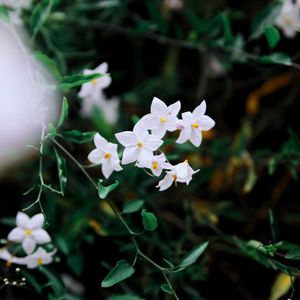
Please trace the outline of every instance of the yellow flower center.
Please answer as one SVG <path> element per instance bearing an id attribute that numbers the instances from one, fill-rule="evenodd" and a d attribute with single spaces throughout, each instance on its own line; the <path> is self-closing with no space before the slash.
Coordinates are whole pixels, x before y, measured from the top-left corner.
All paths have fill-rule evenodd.
<path id="1" fill-rule="evenodd" d="M 192 127 L 196 129 L 199 128 L 199 124 L 198 123 L 194 123 L 193 122 Z"/>
<path id="2" fill-rule="evenodd" d="M 292 26 L 291 25 L 295 24 L 294 23 L 293 19 L 289 18 L 290 17 L 285 17 L 285 20 L 284 18 L 286 25 Z"/>
<path id="3" fill-rule="evenodd" d="M 137 144 L 138 148 L 142 148 L 143 147 L 143 143 L 142 142 L 138 142 Z"/>
<path id="4" fill-rule="evenodd" d="M 152 167 L 155 171 L 158 167 L 158 162 L 157 161 L 153 161 L 152 163 Z"/>
<path id="5" fill-rule="evenodd" d="M 172 178 L 175 182 L 177 180 L 177 176 L 176 175 L 172 175 Z"/>
<path id="6" fill-rule="evenodd" d="M 95 86 L 97 85 L 97 80 L 95 79 L 91 81 L 92 85 Z"/>
<path id="7" fill-rule="evenodd" d="M 160 120 L 162 124 L 165 124 L 166 122 L 166 117 L 162 117 Z"/>
<path id="8" fill-rule="evenodd" d="M 43 259 L 42 258 L 38 258 L 37 260 L 37 264 L 40 266 L 41 265 L 43 265 Z"/>
<path id="9" fill-rule="evenodd" d="M 29 236 L 30 234 L 31 236 L 32 232 L 30 229 L 26 229 L 25 231 L 25 235 Z"/>
<path id="10" fill-rule="evenodd" d="M 104 158 L 107 159 L 111 158 L 112 155 L 109 153 L 105 153 Z"/>

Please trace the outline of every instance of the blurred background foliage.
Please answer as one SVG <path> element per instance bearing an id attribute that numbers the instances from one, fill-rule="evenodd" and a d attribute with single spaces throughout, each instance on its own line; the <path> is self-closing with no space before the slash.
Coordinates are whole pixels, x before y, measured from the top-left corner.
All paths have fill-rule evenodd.
<path id="1" fill-rule="evenodd" d="M 181 99 L 183 111 L 192 109 L 205 98 L 208 105 L 208 114 L 216 120 L 216 127 L 204 136 L 203 144 L 198 150 L 189 144 L 181 145 L 170 143 L 164 149 L 173 163 L 188 158 L 193 167 L 201 169 L 189 186 L 179 186 L 162 193 L 155 189 L 155 180 L 134 167 L 126 167 L 123 172 L 114 174 L 113 179 L 120 182 L 119 187 L 108 196 L 120 207 L 128 200 L 143 199 L 146 207 L 158 217 L 159 225 L 156 231 L 139 236 L 138 240 L 145 253 L 163 265 L 163 257 L 175 263 L 189 250 L 200 243 L 211 241 L 204 256 L 194 265 L 180 273 L 174 274 L 171 279 L 181 299 L 280 299 L 292 285 L 292 277 L 284 275 L 299 276 L 299 248 L 300 209 L 297 177 L 300 163 L 299 114 L 298 98 L 299 94 L 299 36 L 290 40 L 274 29 L 273 23 L 282 3 L 274 1 L 184 0 L 178 8 L 170 6 L 171 1 L 149 0 L 120 0 L 92 1 L 46 0 L 35 3 L 30 10 L 24 12 L 23 18 L 40 58 L 52 71 L 59 82 L 66 76 L 81 73 L 83 69 L 96 67 L 100 62 L 107 61 L 113 84 L 105 91 L 109 97 L 118 96 L 121 100 L 118 124 L 109 125 L 103 116 L 106 110 L 95 111 L 89 120 L 79 117 L 81 102 L 76 88 L 63 93 L 68 97 L 70 112 L 64 130 L 97 131 L 110 140 L 115 141 L 113 133 L 131 128 L 136 117 L 147 113 L 153 97 L 158 96 L 169 104 Z M 72 162 L 67 159 L 68 181 L 64 198 L 45 190 L 41 199 L 50 225 L 49 230 L 59 251 L 60 262 L 50 266 L 57 284 L 63 284 L 60 278 L 63 273 L 69 274 L 84 286 L 85 292 L 79 295 L 63 287 L 63 296 L 50 299 L 128 299 L 172 299 L 171 295 L 163 292 L 160 287 L 164 282 L 161 274 L 146 263 L 136 265 L 136 275 L 109 290 L 101 288 L 100 282 L 120 258 L 134 259 L 134 250 L 126 233 L 105 203 L 99 200 L 92 187 Z M 8 231 L 15 212 L 35 200 L 35 191 L 24 197 L 22 193 L 38 182 L 37 157 L 33 157 L 10 169 L 0 181 L 2 203 L 1 212 L 1 236 Z M 84 142 L 80 133 L 77 139 L 65 137 L 64 146 L 83 164 L 88 164 L 87 155 L 93 147 L 92 142 Z M 44 177 L 47 182 L 59 186 L 55 153 L 51 144 L 46 146 L 44 164 Z M 27 290 L 10 287 L 0 291 L 3 299 L 41 299 L 31 279 Z M 136 231 L 142 230 L 140 214 L 129 214 L 124 217 Z M 292 299 L 299 299 L 299 284 L 296 278 L 288 295 Z M 95 168 L 87 170 L 95 180 L 101 177 L 100 169 Z M 1 263 L 2 272 L 13 279 L 16 274 Z M 44 280 L 46 275 L 34 270 L 28 275 Z M 117 298 L 119 294 L 133 294 L 137 297 Z"/>

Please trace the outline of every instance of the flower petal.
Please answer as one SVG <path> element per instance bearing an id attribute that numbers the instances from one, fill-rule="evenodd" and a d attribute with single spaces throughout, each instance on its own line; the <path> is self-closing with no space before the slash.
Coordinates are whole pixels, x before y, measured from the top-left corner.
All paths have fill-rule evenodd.
<path id="1" fill-rule="evenodd" d="M 171 174 L 167 173 L 165 177 L 161 180 L 159 182 L 157 187 L 159 187 L 159 191 L 163 191 L 169 188 L 172 184 L 174 180 L 173 179 Z"/>
<path id="2" fill-rule="evenodd" d="M 101 63 L 98 67 L 96 67 L 94 71 L 103 74 L 107 73 L 108 69 L 108 63 L 106 62 Z"/>
<path id="3" fill-rule="evenodd" d="M 32 236 L 36 243 L 39 244 L 43 244 L 48 243 L 52 240 L 51 239 L 48 233 L 43 229 L 37 229 L 32 231 Z"/>
<path id="4" fill-rule="evenodd" d="M 191 132 L 191 128 L 189 127 L 185 128 L 180 131 L 180 134 L 177 140 L 176 139 L 176 143 L 182 144 L 183 143 L 187 142 L 189 140 Z"/>
<path id="5" fill-rule="evenodd" d="M 36 244 L 34 240 L 31 238 L 27 237 L 23 240 L 22 245 L 22 246 L 26 254 L 31 254 L 34 250 L 36 246 Z"/>
<path id="6" fill-rule="evenodd" d="M 120 143 L 125 147 L 130 146 L 136 145 L 137 142 L 135 134 L 131 131 L 123 131 L 125 132 L 116 133 L 115 136 L 119 142 Z"/>
<path id="7" fill-rule="evenodd" d="M 43 214 L 41 213 L 35 215 L 29 220 L 28 229 L 37 229 L 43 227 L 45 219 Z"/>
<path id="8" fill-rule="evenodd" d="M 173 115 L 177 115 L 179 112 L 181 108 L 181 103 L 182 102 L 178 101 L 173 104 L 169 106 L 168 107 L 168 113 Z"/>
<path id="9" fill-rule="evenodd" d="M 166 133 L 166 128 L 163 126 L 158 126 L 160 127 L 153 128 L 151 131 L 151 133 L 155 136 L 160 139 L 163 138 Z"/>
<path id="10" fill-rule="evenodd" d="M 24 229 L 27 229 L 28 227 L 29 222 L 30 218 L 26 214 L 22 212 L 18 212 L 16 219 L 16 224 L 19 228 L 20 227 Z"/>
<path id="11" fill-rule="evenodd" d="M 107 146 L 108 142 L 105 138 L 104 138 L 98 133 L 96 133 L 94 137 L 94 143 L 96 147 L 102 149 Z"/>
<path id="12" fill-rule="evenodd" d="M 202 134 L 200 130 L 192 129 L 191 131 L 190 140 L 191 142 L 194 146 L 199 147 L 202 141 Z"/>
<path id="13" fill-rule="evenodd" d="M 103 75 L 104 76 L 97 79 L 98 87 L 100 89 L 104 89 L 111 85 L 112 80 L 110 75 L 102 73 Z"/>
<path id="14" fill-rule="evenodd" d="M 184 163 L 180 163 L 175 166 L 176 172 L 177 177 L 184 178 L 188 175 L 188 163 L 186 162 L 182 162 Z"/>
<path id="15" fill-rule="evenodd" d="M 194 117 L 199 118 L 205 114 L 206 108 L 206 102 L 207 101 L 203 100 L 200 105 L 199 105 L 194 109 L 193 113 L 192 113 Z"/>
<path id="16" fill-rule="evenodd" d="M 16 228 L 15 228 L 10 232 L 8 236 L 8 240 L 14 242 L 20 242 L 24 239 L 25 235 L 25 234 L 24 230 L 18 227 Z"/>
<path id="17" fill-rule="evenodd" d="M 102 165 L 102 172 L 105 178 L 108 179 L 113 172 L 113 169 L 111 164 L 110 161 L 104 161 Z"/>
<path id="18" fill-rule="evenodd" d="M 211 118 L 208 116 L 205 115 L 201 117 L 199 121 L 200 129 L 204 131 L 205 131 L 209 130 L 215 126 L 215 121 Z"/>
<path id="19" fill-rule="evenodd" d="M 144 142 L 144 144 L 145 148 L 150 149 L 148 150 L 154 151 L 158 149 L 163 143 L 163 141 L 159 138 L 154 135 L 150 135 L 148 134 Z"/>
<path id="20" fill-rule="evenodd" d="M 151 150 L 144 148 L 138 152 L 138 154 L 137 159 L 141 166 L 144 167 L 149 166 L 151 163 L 153 156 L 153 152 Z"/>
<path id="21" fill-rule="evenodd" d="M 137 155 L 138 151 L 136 146 L 129 146 L 131 147 L 126 147 L 123 152 L 122 163 L 123 164 L 128 164 L 133 162 L 137 160 Z"/>
<path id="22" fill-rule="evenodd" d="M 163 101 L 156 97 L 154 97 L 152 101 L 151 108 L 150 107 L 151 114 L 158 115 L 158 116 L 162 114 L 166 111 L 167 107 L 165 103 Z"/>
<path id="23" fill-rule="evenodd" d="M 117 171 L 121 171 L 123 169 L 120 164 L 119 158 L 115 159 L 111 159 L 111 165 L 113 169 L 113 170 Z"/>
<path id="24" fill-rule="evenodd" d="M 142 124 L 143 127 L 147 129 L 151 129 L 157 126 L 158 124 L 159 126 L 159 118 L 155 116 L 152 114 L 148 114 L 144 116 L 138 121 Z"/>
<path id="25" fill-rule="evenodd" d="M 93 163 L 98 164 L 102 163 L 103 157 L 103 151 L 102 151 L 97 148 L 97 149 L 92 150 L 89 154 L 88 156 L 88 160 Z"/>

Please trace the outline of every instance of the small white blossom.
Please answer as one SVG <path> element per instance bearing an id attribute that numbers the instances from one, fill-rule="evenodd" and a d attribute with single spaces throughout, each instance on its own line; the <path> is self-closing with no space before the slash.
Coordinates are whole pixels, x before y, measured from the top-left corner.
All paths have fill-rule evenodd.
<path id="1" fill-rule="evenodd" d="M 122 164 L 128 164 L 136 161 L 143 165 L 147 165 L 151 160 L 153 156 L 153 151 L 157 150 L 163 143 L 163 141 L 157 137 L 151 134 L 143 127 L 142 123 L 139 122 L 134 126 L 133 131 L 126 131 L 115 134 L 117 139 L 125 148 L 123 154 L 122 160 Z"/>
<path id="2" fill-rule="evenodd" d="M 79 95 L 82 98 L 87 98 L 91 97 L 93 99 L 97 99 L 101 96 L 102 90 L 108 87 L 111 83 L 111 77 L 107 74 L 108 68 L 108 64 L 105 62 L 101 64 L 96 68 L 94 70 L 86 69 L 83 72 L 84 75 L 88 75 L 98 73 L 99 73 L 105 76 L 100 77 L 82 85 Z"/>
<path id="3" fill-rule="evenodd" d="M 192 179 L 193 174 L 197 173 L 199 170 L 194 171 L 190 166 L 188 163 L 188 161 L 184 161 L 184 162 L 178 164 L 174 166 L 173 166 L 171 170 L 166 172 L 166 176 L 160 181 L 159 182 L 157 187 L 158 187 L 160 191 L 163 191 L 169 188 L 173 183 L 174 182 L 186 183 L 186 185 L 188 185 Z"/>
<path id="4" fill-rule="evenodd" d="M 107 99 L 103 91 L 100 91 L 99 96 L 98 98 L 90 97 L 83 98 L 81 110 L 81 115 L 84 117 L 90 117 L 92 114 L 94 108 L 99 109 L 102 113 L 102 114 L 106 121 L 110 124 L 116 124 L 117 121 L 119 116 L 119 108 L 120 102 L 119 98 L 115 97 L 111 98 L 112 99 Z"/>
<path id="5" fill-rule="evenodd" d="M 44 216 L 40 213 L 30 218 L 23 212 L 18 212 L 16 219 L 17 228 L 15 228 L 9 233 L 8 238 L 9 241 L 22 243 L 22 247 L 26 254 L 31 254 L 35 249 L 37 244 L 43 244 L 50 243 L 51 239 L 48 233 L 42 228 L 44 224 Z"/>
<path id="6" fill-rule="evenodd" d="M 275 23 L 282 31 L 287 38 L 291 38 L 295 37 L 296 34 L 300 27 L 300 1 L 298 0 L 295 3 L 291 0 L 285 0 L 283 3 L 280 13 L 276 19 Z"/>
<path id="7" fill-rule="evenodd" d="M 17 257 L 12 254 L 5 248 L 1 248 L 0 251 L 0 259 L 1 259 L 7 262 L 8 265 L 15 264 L 23 265 L 26 264 L 24 260 L 26 258 L 21 257 Z"/>
<path id="8" fill-rule="evenodd" d="M 158 155 L 153 155 L 152 159 L 146 163 L 148 164 L 146 165 L 142 165 L 139 163 L 138 162 L 137 166 L 143 168 L 147 168 L 151 169 L 152 173 L 156 176 L 160 176 L 162 172 L 163 169 L 170 169 L 172 168 L 171 164 L 166 161 L 166 158 L 164 154 L 163 153 Z"/>
<path id="9" fill-rule="evenodd" d="M 193 112 L 186 112 L 182 114 L 182 121 L 177 124 L 177 128 L 182 128 L 179 137 L 176 142 L 181 144 L 187 142 L 189 139 L 193 145 L 197 147 L 201 145 L 202 139 L 202 131 L 206 131 L 211 129 L 215 124 L 214 120 L 209 117 L 210 116 L 205 115 L 206 107 L 206 102 L 202 101 L 200 105 L 195 108 Z"/>
<path id="10" fill-rule="evenodd" d="M 52 251 L 53 252 L 48 252 L 42 248 L 40 247 L 39 247 L 36 252 L 32 253 L 34 254 L 28 255 L 25 259 L 24 257 L 24 261 L 26 264 L 27 268 L 32 269 L 42 265 L 46 265 L 52 263 L 53 261 L 53 257 L 56 252 L 56 250 Z"/>
<path id="11" fill-rule="evenodd" d="M 146 129 L 151 129 L 152 134 L 156 135 L 157 137 L 161 138 L 165 135 L 167 131 L 171 131 L 171 132 L 176 130 L 176 124 L 178 121 L 177 115 L 180 111 L 181 105 L 180 101 L 178 101 L 172 105 L 168 106 L 162 101 L 156 97 L 154 97 L 151 106 L 151 110 L 150 108 L 151 113 L 144 116 L 140 121 Z"/>
<path id="12" fill-rule="evenodd" d="M 99 134 L 97 133 L 94 138 L 94 143 L 96 147 L 88 156 L 88 159 L 93 163 L 102 165 L 102 172 L 105 177 L 105 178 L 109 178 L 113 171 L 121 171 L 122 169 L 118 155 L 117 148 L 117 144 L 114 144 L 109 142 Z"/>

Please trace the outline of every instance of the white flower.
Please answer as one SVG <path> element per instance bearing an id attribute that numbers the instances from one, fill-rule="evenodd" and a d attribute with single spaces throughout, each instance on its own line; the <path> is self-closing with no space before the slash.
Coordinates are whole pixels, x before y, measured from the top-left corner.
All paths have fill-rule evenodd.
<path id="1" fill-rule="evenodd" d="M 142 165 L 147 165 L 151 160 L 153 156 L 153 151 L 157 150 L 163 143 L 163 141 L 157 137 L 148 133 L 148 132 L 144 127 L 143 129 L 142 123 L 139 122 L 134 126 L 133 131 L 126 131 L 115 134 L 117 139 L 125 148 L 123 154 L 122 160 L 122 164 L 128 164 L 137 161 Z"/>
<path id="2" fill-rule="evenodd" d="M 176 142 L 181 144 L 186 142 L 186 141 L 190 140 L 193 145 L 197 147 L 201 145 L 202 139 L 202 131 L 206 131 L 211 129 L 215 124 L 214 120 L 208 116 L 204 115 L 206 110 L 206 102 L 202 101 L 200 105 L 195 108 L 193 112 L 186 112 L 182 114 L 182 122 L 177 124 L 178 128 L 182 128 L 179 137 Z"/>
<path id="3" fill-rule="evenodd" d="M 154 97 L 151 106 L 151 110 L 150 108 L 151 113 L 144 116 L 140 121 L 146 129 L 151 129 L 152 133 L 161 139 L 166 133 L 166 131 L 176 131 L 176 124 L 178 121 L 177 115 L 180 111 L 181 105 L 180 101 L 178 101 L 172 105 L 168 106 L 162 101 L 156 97 Z"/>
<path id="4" fill-rule="evenodd" d="M 26 262 L 27 268 L 32 269 L 42 265 L 46 265 L 52 263 L 54 254 L 56 253 L 56 250 L 49 252 L 45 251 L 43 248 L 39 247 L 36 252 L 32 253 L 34 254 L 29 255 L 25 258 L 24 259 L 25 264 Z"/>
<path id="5" fill-rule="evenodd" d="M 147 168 L 151 169 L 152 173 L 156 176 L 160 176 L 162 172 L 163 169 L 172 169 L 172 168 L 171 164 L 166 161 L 166 158 L 164 154 L 163 153 L 159 155 L 153 155 L 152 159 L 151 160 L 147 162 L 147 165 L 143 165 L 139 163 L 138 162 L 137 166 L 143 168 Z"/>
<path id="6" fill-rule="evenodd" d="M 287 38 L 292 38 L 296 36 L 297 31 L 300 27 L 300 4 L 299 0 L 297 0 L 294 4 L 292 0 L 285 0 L 283 3 L 280 13 L 276 19 L 275 24 L 282 30 L 284 34 Z"/>
<path id="7" fill-rule="evenodd" d="M 0 259 L 6 261 L 8 266 L 12 264 L 12 263 L 22 265 L 26 264 L 24 260 L 25 259 L 21 257 L 17 257 L 12 254 L 5 248 L 1 248 L 0 251 Z"/>
<path id="8" fill-rule="evenodd" d="M 189 165 L 187 160 L 174 166 L 171 170 L 166 172 L 166 176 L 160 181 L 159 180 L 158 186 L 160 191 L 163 191 L 169 188 L 173 183 L 174 182 L 186 183 L 186 185 L 188 185 L 192 179 L 193 174 L 197 173 L 199 170 L 194 171 Z"/>
<path id="9" fill-rule="evenodd" d="M 85 98 L 90 97 L 94 99 L 98 99 L 101 95 L 103 89 L 107 88 L 111 83 L 111 78 L 107 73 L 108 68 L 108 64 L 105 62 L 101 64 L 96 68 L 94 70 L 86 69 L 83 72 L 84 75 L 88 75 L 98 73 L 105 75 L 82 85 L 79 95 L 81 98 Z"/>
<path id="10" fill-rule="evenodd" d="M 50 243 L 51 239 L 48 233 L 42 228 L 44 224 L 44 217 L 41 213 L 34 216 L 30 218 L 24 213 L 18 212 L 16 220 L 17 227 L 10 232 L 8 236 L 8 240 L 14 242 L 22 242 L 22 246 L 26 254 L 30 254 L 34 251 L 37 244 L 43 244 Z"/>
<path id="11" fill-rule="evenodd" d="M 113 171 L 119 171 L 123 169 L 120 165 L 120 161 L 118 155 L 117 148 L 117 144 L 114 144 L 109 142 L 99 134 L 97 133 L 94 138 L 94 143 L 96 147 L 88 156 L 88 159 L 93 163 L 102 165 L 102 172 L 105 177 L 105 178 L 109 178 Z"/>
<path id="12" fill-rule="evenodd" d="M 100 112 L 101 110 L 103 116 L 108 123 L 113 125 L 117 122 L 119 114 L 118 115 L 120 100 L 116 97 L 109 99 L 108 100 L 103 92 L 104 91 L 100 91 L 99 97 L 96 98 L 92 97 L 87 97 L 83 99 L 82 104 L 81 111 L 81 115 L 84 117 L 90 117 L 92 114 L 94 108 L 100 109 Z"/>

